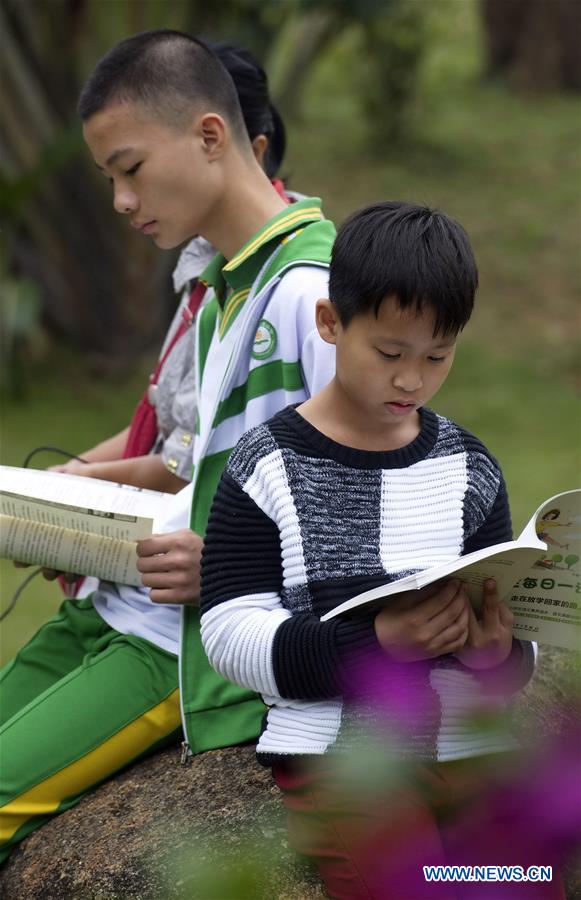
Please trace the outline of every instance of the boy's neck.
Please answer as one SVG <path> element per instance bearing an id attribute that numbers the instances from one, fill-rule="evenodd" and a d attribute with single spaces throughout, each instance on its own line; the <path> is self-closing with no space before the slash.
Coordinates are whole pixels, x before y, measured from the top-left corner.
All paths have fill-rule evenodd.
<path id="1" fill-rule="evenodd" d="M 415 411 L 409 418 L 400 423 L 373 423 L 361 416 L 360 411 L 354 408 L 334 378 L 325 388 L 297 408 L 298 413 L 325 436 L 344 446 L 363 451 L 388 451 L 400 449 L 412 443 L 421 432 L 421 421 L 419 412 Z"/>
<path id="2" fill-rule="evenodd" d="M 277 192 L 262 169 L 252 160 L 248 162 L 241 158 L 236 158 L 229 168 L 227 183 L 228 187 L 219 203 L 213 209 L 211 219 L 204 230 L 203 236 L 229 260 L 233 258 L 239 250 L 273 218 L 286 208 L 285 202 Z"/>

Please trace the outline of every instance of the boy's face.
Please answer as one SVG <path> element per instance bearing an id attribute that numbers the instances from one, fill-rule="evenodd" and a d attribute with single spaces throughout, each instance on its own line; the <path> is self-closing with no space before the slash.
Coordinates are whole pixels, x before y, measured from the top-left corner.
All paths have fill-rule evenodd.
<path id="1" fill-rule="evenodd" d="M 83 126 L 84 138 L 98 167 L 111 181 L 113 188 L 113 205 L 117 212 L 129 216 L 132 225 L 146 235 L 150 235 L 158 247 L 165 249 L 176 247 L 193 236 L 204 232 L 207 221 L 212 215 L 219 186 L 219 167 L 212 166 L 212 150 L 198 121 L 185 129 L 174 128 L 153 117 L 140 104 L 125 102 L 112 104 L 92 116 Z"/>
<path id="2" fill-rule="evenodd" d="M 388 428 L 405 436 L 416 429 L 419 421 L 418 408 L 428 404 L 446 379 L 454 359 L 456 336 L 434 336 L 435 314 L 427 307 L 419 314 L 414 306 L 403 311 L 394 297 L 389 297 L 381 303 L 377 317 L 373 310 L 354 317 L 346 327 L 342 326 L 330 301 L 319 301 L 319 304 L 328 304 L 328 312 L 334 315 L 332 343 L 336 344 L 336 381 L 345 403 L 345 411 L 350 410 L 365 430 L 378 431 Z M 321 311 L 317 309 L 319 328 L 324 339 L 330 339 L 320 328 Z"/>

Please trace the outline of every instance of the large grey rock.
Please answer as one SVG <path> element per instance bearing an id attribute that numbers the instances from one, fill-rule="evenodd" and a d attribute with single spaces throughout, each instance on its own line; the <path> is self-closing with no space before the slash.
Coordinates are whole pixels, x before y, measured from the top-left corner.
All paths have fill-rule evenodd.
<path id="1" fill-rule="evenodd" d="M 56 818 L 23 841 L 0 874 L 0 895 L 7 900 L 231 900 L 321 900 L 325 895 L 312 871 L 294 858 L 286 841 L 282 798 L 268 771 L 256 765 L 253 746 L 217 750 L 198 756 L 186 767 L 179 766 L 179 748 L 169 748 L 138 764 L 101 786 L 73 809 Z M 579 672 L 571 653 L 543 647 L 537 676 L 521 697 L 517 710 L 517 722 L 526 742 L 566 729 L 573 722 L 575 692 L 579 698 Z M 570 872 L 567 877 L 569 899 L 581 896 L 580 873 Z"/>
<path id="2" fill-rule="evenodd" d="M 280 792 L 273 783 L 269 771 L 256 764 L 254 747 L 236 747 L 201 754 L 185 767 L 180 765 L 178 746 L 157 753 L 101 786 L 76 807 L 54 819 L 28 837 L 12 855 L 0 876 L 0 895 L 7 900 L 165 900 L 176 897 L 185 900 L 228 900 L 233 896 L 259 900 L 304 900 L 325 897 L 314 874 L 294 857 L 286 843 L 284 813 Z"/>

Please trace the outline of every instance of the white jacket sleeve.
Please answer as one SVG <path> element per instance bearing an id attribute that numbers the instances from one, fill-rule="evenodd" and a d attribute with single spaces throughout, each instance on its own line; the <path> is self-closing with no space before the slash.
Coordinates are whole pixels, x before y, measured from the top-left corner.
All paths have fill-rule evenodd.
<path id="1" fill-rule="evenodd" d="M 335 347 L 321 339 L 316 327 L 315 312 L 317 300 L 328 296 L 328 269 L 318 266 L 297 266 L 286 272 L 276 288 L 276 300 L 280 310 L 282 335 L 287 334 L 292 330 L 295 334 L 303 378 L 307 395 L 311 396 L 326 386 L 335 374 Z"/>

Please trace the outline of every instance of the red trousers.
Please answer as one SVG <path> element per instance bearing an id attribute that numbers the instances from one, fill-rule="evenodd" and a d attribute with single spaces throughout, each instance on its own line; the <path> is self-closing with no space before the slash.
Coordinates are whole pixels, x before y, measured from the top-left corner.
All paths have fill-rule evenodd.
<path id="1" fill-rule="evenodd" d="M 397 767 L 387 779 L 365 779 L 353 769 L 354 778 L 327 758 L 307 764 L 285 761 L 273 766 L 274 779 L 283 793 L 288 816 L 289 838 L 293 848 L 316 863 L 330 897 L 346 900 L 511 900 L 565 900 L 562 884 L 551 855 L 528 828 L 531 812 L 527 811 L 524 822 L 502 808 L 489 807 L 486 780 L 476 760 Z M 470 880 L 438 882 L 425 880 L 424 865 L 504 866 L 521 867 L 525 875 L 529 866 L 554 866 L 551 882 L 477 881 Z M 475 876 L 482 878 L 483 868 Z"/>

